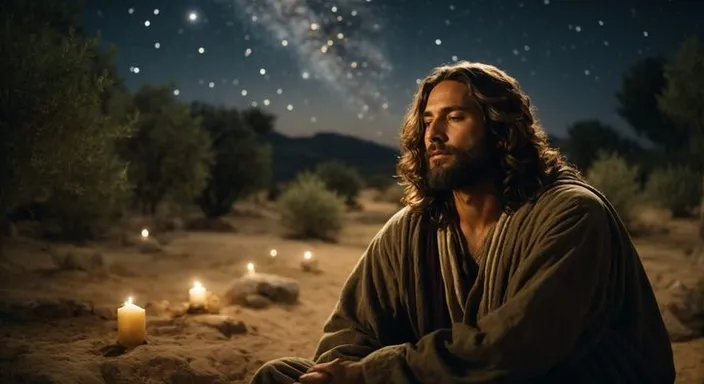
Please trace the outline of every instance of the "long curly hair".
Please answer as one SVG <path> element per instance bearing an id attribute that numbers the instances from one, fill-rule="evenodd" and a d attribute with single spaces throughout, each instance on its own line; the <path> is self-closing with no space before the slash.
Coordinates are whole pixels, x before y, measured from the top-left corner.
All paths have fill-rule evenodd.
<path id="1" fill-rule="evenodd" d="M 493 150 L 497 157 L 502 175 L 497 180 L 503 211 L 510 213 L 524 204 L 537 198 L 542 190 L 563 170 L 569 170 L 576 176 L 581 177 L 578 171 L 568 163 L 558 150 L 549 145 L 547 136 L 537 119 L 529 98 L 521 89 L 518 82 L 503 71 L 491 65 L 464 61 L 438 67 L 420 83 L 411 105 L 405 115 L 401 133 L 401 153 L 397 166 L 397 175 L 404 187 L 402 202 L 413 210 L 428 212 L 440 222 L 452 203 L 449 194 L 435 193 L 429 188 L 427 177 L 427 163 L 424 139 L 425 128 L 422 117 L 431 89 L 443 80 L 453 80 L 466 84 L 470 93 L 478 104 L 482 112 L 489 145 L 495 146 Z"/>

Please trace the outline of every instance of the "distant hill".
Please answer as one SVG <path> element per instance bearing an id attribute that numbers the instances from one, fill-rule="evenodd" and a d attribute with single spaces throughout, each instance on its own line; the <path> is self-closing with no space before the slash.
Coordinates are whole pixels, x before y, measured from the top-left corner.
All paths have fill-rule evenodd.
<path id="1" fill-rule="evenodd" d="M 364 139 L 336 133 L 318 133 L 312 136 L 302 137 L 290 137 L 274 131 L 264 136 L 264 139 L 272 145 L 274 153 L 274 181 L 279 182 L 291 181 L 300 171 L 313 169 L 318 163 L 335 160 L 348 164 L 356 168 L 363 176 L 380 175 L 394 175 L 399 152 L 397 149 Z M 550 135 L 550 140 L 553 146 L 560 146 L 562 140 L 557 137 Z"/>
<path id="2" fill-rule="evenodd" d="M 292 179 L 303 170 L 312 169 L 319 163 L 334 160 L 354 166 L 364 177 L 376 174 L 393 176 L 398 155 L 398 150 L 394 148 L 370 141 L 351 136 L 334 133 L 318 133 L 312 136 L 302 137 L 290 137 L 277 132 L 271 132 L 263 138 L 273 146 L 274 180 L 278 182 L 284 182 Z"/>

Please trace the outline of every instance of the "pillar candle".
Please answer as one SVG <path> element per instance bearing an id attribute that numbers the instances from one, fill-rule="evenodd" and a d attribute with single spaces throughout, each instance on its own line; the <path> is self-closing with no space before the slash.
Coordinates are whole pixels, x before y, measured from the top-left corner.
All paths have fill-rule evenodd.
<path id="1" fill-rule="evenodd" d="M 118 343 L 128 348 L 131 348 L 143 344 L 146 339 L 146 318 L 144 309 L 132 303 L 132 299 L 130 296 L 122 307 L 118 308 L 117 314 L 118 332 Z"/>
<path id="2" fill-rule="evenodd" d="M 205 307 L 206 303 L 207 290 L 202 286 L 200 282 L 196 281 L 193 286 L 189 291 L 189 305 L 194 308 L 197 307 Z"/>

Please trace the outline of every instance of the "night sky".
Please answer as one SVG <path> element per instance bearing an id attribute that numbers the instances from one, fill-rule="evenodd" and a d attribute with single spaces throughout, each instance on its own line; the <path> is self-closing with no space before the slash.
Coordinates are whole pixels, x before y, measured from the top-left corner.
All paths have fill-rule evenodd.
<path id="1" fill-rule="evenodd" d="M 318 131 L 335 131 L 397 146 L 398 128 L 418 81 L 435 66 L 457 60 L 479 61 L 496 65 L 518 79 L 538 109 L 538 116 L 549 133 L 563 136 L 569 123 L 585 118 L 598 118 L 625 132 L 629 131 L 617 115 L 614 94 L 620 85 L 622 72 L 641 58 L 659 54 L 672 57 L 682 40 L 696 34 L 702 43 L 704 1 L 622 0 L 587 1 L 583 0 L 473 0 L 142 0 L 138 1 L 89 1 L 84 21 L 91 32 L 100 32 L 104 43 L 118 46 L 118 71 L 132 90 L 146 83 L 157 84 L 174 83 L 174 93 L 186 101 L 196 100 L 242 108 L 259 105 L 278 116 L 276 130 L 289 135 L 311 134 Z"/>

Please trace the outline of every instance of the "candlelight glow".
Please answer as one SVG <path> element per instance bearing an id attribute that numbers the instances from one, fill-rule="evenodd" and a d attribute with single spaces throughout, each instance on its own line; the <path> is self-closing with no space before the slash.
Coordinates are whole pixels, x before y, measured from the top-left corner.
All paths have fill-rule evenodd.
<path id="1" fill-rule="evenodd" d="M 254 273 L 255 269 L 254 268 L 254 264 L 252 263 L 248 263 L 247 265 L 247 269 L 249 273 Z"/>
<path id="2" fill-rule="evenodd" d="M 125 305 L 132 305 L 133 303 L 133 297 L 130 296 L 125 303 Z"/>
<path id="3" fill-rule="evenodd" d="M 304 259 L 308 260 L 312 259 L 312 252 L 310 251 L 306 251 L 304 254 Z"/>
<path id="4" fill-rule="evenodd" d="M 147 229 L 143 229 L 141 232 L 141 233 L 142 238 L 146 238 L 145 239 L 149 237 L 149 231 Z"/>
<path id="5" fill-rule="evenodd" d="M 278 254 L 276 249 L 272 249 L 271 251 L 270 249 L 270 256 L 272 257 L 276 257 L 277 255 Z"/>
<path id="6" fill-rule="evenodd" d="M 193 285 L 193 288 L 196 289 L 201 289 L 203 288 L 202 284 L 198 281 L 195 281 Z"/>

